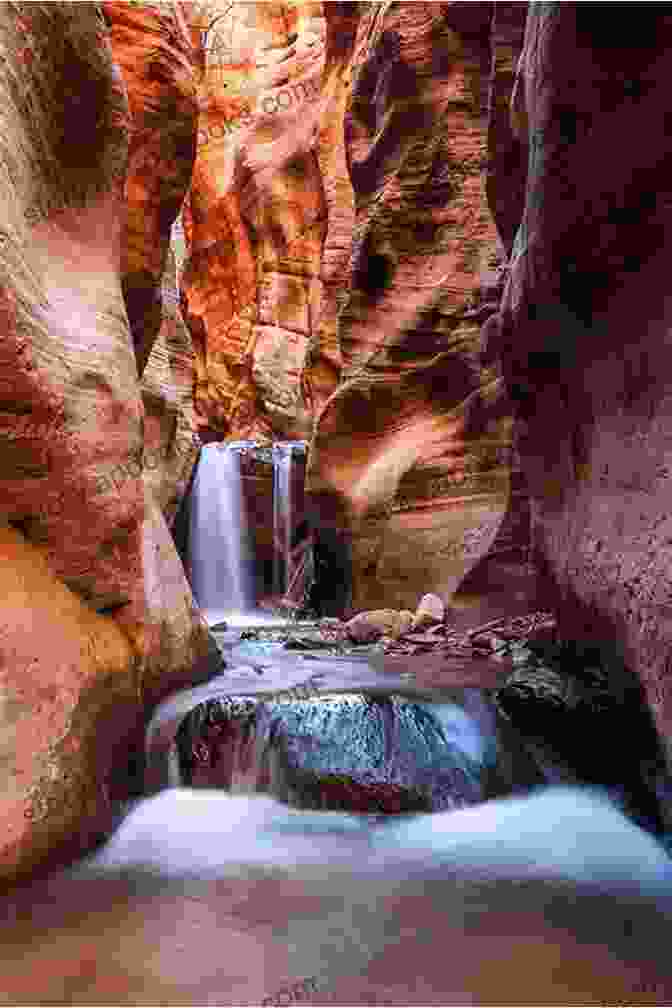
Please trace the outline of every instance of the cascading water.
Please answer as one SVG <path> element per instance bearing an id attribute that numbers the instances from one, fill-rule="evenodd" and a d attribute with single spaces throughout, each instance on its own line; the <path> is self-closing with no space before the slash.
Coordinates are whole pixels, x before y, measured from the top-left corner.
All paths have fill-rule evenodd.
<path id="1" fill-rule="evenodd" d="M 276 442 L 272 448 L 273 473 L 274 555 L 273 590 L 276 597 L 285 597 L 290 593 L 292 586 L 292 575 L 291 554 L 296 516 L 296 507 L 293 497 L 293 479 L 294 455 L 305 453 L 305 442 L 295 442 Z"/>
<path id="2" fill-rule="evenodd" d="M 207 444 L 202 451 L 192 489 L 189 544 L 189 566 L 191 586 L 197 601 L 209 621 L 235 613 L 241 614 L 254 611 L 253 564 L 242 492 L 239 445 L 235 443 L 221 444 Z"/>
<path id="3" fill-rule="evenodd" d="M 284 596 L 287 590 L 287 578 L 292 529 L 291 500 L 292 454 L 291 446 L 277 442 L 273 447 L 273 500 L 274 522 L 274 568 L 273 589 L 275 596 Z"/>

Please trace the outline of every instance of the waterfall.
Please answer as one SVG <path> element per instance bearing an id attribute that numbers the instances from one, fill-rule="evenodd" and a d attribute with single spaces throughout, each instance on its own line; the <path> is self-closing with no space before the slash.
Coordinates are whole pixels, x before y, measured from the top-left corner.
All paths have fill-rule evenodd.
<path id="1" fill-rule="evenodd" d="M 292 465 L 293 459 L 292 444 L 276 443 L 273 447 L 273 503 L 274 525 L 274 550 L 273 591 L 276 596 L 284 596 L 288 588 L 289 556 L 292 534 Z"/>
<path id="2" fill-rule="evenodd" d="M 221 613 L 223 617 L 233 612 L 244 613 L 254 610 L 253 567 L 242 489 L 239 451 L 236 444 L 208 444 L 202 450 L 192 490 L 189 544 L 189 565 L 191 586 L 198 604 L 208 614 Z"/>
<path id="3" fill-rule="evenodd" d="M 297 520 L 303 510 L 303 499 L 296 502 L 293 498 L 295 487 L 295 455 L 305 456 L 307 444 L 303 441 L 275 442 L 272 449 L 273 469 L 274 562 L 273 575 L 273 590 L 276 597 L 285 597 L 292 591 L 292 578 L 296 578 L 296 572 L 293 568 L 291 553 Z"/>

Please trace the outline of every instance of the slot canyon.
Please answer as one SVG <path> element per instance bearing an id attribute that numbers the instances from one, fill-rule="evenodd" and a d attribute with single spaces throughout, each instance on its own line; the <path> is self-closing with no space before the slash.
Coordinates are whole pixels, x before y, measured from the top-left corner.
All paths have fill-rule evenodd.
<path id="1" fill-rule="evenodd" d="M 672 137 L 666 126 L 670 5 L 569 2 L 226 0 L 0 3 L 0 539 L 3 610 L 0 640 L 0 869 L 5 895 L 0 942 L 0 1004 L 671 1004 L 667 922 L 672 926 L 672 463 L 664 231 Z"/>

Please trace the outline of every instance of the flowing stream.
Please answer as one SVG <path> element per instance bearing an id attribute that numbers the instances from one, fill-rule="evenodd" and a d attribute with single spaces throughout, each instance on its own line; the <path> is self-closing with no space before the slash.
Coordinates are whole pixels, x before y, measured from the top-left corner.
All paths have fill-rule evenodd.
<path id="1" fill-rule="evenodd" d="M 430 685 L 421 653 L 405 664 L 390 662 L 376 646 L 349 647 L 327 642 L 310 624 L 271 625 L 256 613 L 253 561 L 241 487 L 240 444 L 208 445 L 202 453 L 192 492 L 189 568 L 193 590 L 212 627 L 225 664 L 209 682 L 170 696 L 156 708 L 146 732 L 145 801 L 130 811 L 114 838 L 92 861 L 98 871 L 152 869 L 166 879 L 226 879 L 228 888 L 212 898 L 216 917 L 232 902 L 232 915 L 248 907 L 250 918 L 234 935 L 250 945 L 256 920 L 275 920 L 269 934 L 282 936 L 278 948 L 291 950 L 291 962 L 260 976 L 258 967 L 275 954 L 275 938 L 249 952 L 249 963 L 230 962 L 241 1003 L 281 1004 L 308 993 L 337 990 L 344 1003 L 371 1003 L 362 989 L 346 987 L 389 949 L 387 899 L 396 886 L 409 885 L 409 899 L 400 908 L 406 935 L 424 927 L 441 942 L 421 969 L 414 949 L 404 964 L 395 951 L 385 962 L 384 978 L 401 1000 L 383 1003 L 428 1003 L 433 990 L 451 990 L 460 952 L 446 969 L 442 957 L 467 933 L 459 921 L 451 942 L 444 941 L 449 899 L 460 914 L 471 899 L 474 921 L 500 920 L 503 945 L 516 930 L 524 881 L 542 887 L 530 896 L 531 911 L 543 909 L 536 929 L 548 927 L 548 880 L 566 880 L 572 887 L 567 914 L 541 942 L 550 947 L 571 929 L 590 942 L 597 929 L 605 933 L 612 912 L 574 910 L 573 893 L 588 883 L 656 894 L 668 886 L 667 903 L 672 908 L 672 874 L 664 851 L 598 797 L 562 789 L 539 793 L 548 779 L 575 786 L 580 782 L 560 771 L 549 778 L 548 767 L 523 740 L 494 698 L 505 670 L 484 673 L 477 661 L 447 662 L 436 685 Z M 289 595 L 299 511 L 295 465 L 300 442 L 273 445 L 274 596 Z M 487 936 L 474 944 L 478 967 L 448 1003 L 493 1003 L 493 990 L 480 988 Z M 309 876 L 320 891 L 310 915 L 298 905 Z M 485 898 L 474 880 L 500 879 L 513 887 L 509 895 L 500 884 Z M 187 937 L 188 963 L 195 962 L 200 942 Z M 513 971 L 529 1002 L 525 966 Z M 276 897 L 273 886 L 284 883 L 292 872 L 286 899 Z M 423 993 L 416 978 L 435 972 Z M 372 973 L 371 990 L 378 996 L 381 981 Z M 378 872 L 381 892 L 367 889 Z M 510 948 L 525 948 L 525 931 Z M 369 873 L 372 879 L 356 882 L 354 872 Z M 447 887 L 445 896 L 437 897 L 438 883 Z M 332 934 L 337 913 L 343 926 Z"/>
<path id="2" fill-rule="evenodd" d="M 407 674 L 392 674 L 372 648 L 347 656 L 309 647 L 314 636 L 295 625 L 284 629 L 305 642 L 306 651 L 286 650 L 280 629 L 252 631 L 231 630 L 214 633 L 228 665 L 210 682 L 174 695 L 158 707 L 147 731 L 147 789 L 150 793 L 173 787 L 213 788 L 231 793 L 266 793 L 298 809 L 340 810 L 374 815 L 442 811 L 479 803 L 493 796 L 524 793 L 542 782 L 542 777 L 492 702 L 492 690 L 460 686 L 424 690 Z"/>

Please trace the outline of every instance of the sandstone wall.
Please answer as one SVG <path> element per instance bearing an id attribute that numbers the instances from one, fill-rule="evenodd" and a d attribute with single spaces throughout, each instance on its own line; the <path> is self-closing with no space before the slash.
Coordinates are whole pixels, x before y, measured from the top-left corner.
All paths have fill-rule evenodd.
<path id="1" fill-rule="evenodd" d="M 613 5 L 607 18 L 593 5 L 566 3 L 531 4 L 522 62 L 515 86 L 513 113 L 518 135 L 529 151 L 529 175 L 502 313 L 489 332 L 490 353 L 501 353 L 508 388 L 518 407 L 518 445 L 532 496 L 533 542 L 537 562 L 545 574 L 548 603 L 557 610 L 562 632 L 610 651 L 641 679 L 666 739 L 672 732 L 670 549 L 672 541 L 669 501 L 672 492 L 669 447 L 671 436 L 669 267 L 672 136 L 669 119 L 671 17 L 664 6 Z"/>
<path id="2" fill-rule="evenodd" d="M 144 411 L 144 436 L 143 473 L 145 481 L 157 501 L 168 524 L 172 525 L 180 504 L 188 489 L 190 478 L 198 456 L 200 442 L 198 436 L 194 404 L 195 364 L 192 340 L 181 313 L 176 260 L 173 249 L 169 248 L 161 285 L 162 311 L 161 327 L 152 348 L 142 377 L 141 388 Z"/>
<path id="3" fill-rule="evenodd" d="M 132 233 L 143 256 L 169 230 L 176 203 L 140 212 L 131 200 L 131 220 L 162 220 L 158 232 L 127 227 L 126 193 L 150 190 L 151 167 L 161 174 L 161 163 L 137 152 L 126 90 L 110 52 L 105 25 L 92 3 L 0 4 L 0 326 L 2 333 L 0 416 L 2 580 L 3 613 L 0 632 L 2 730 L 6 740 L 0 775 L 0 804 L 6 836 L 0 859 L 2 877 L 30 870 L 46 859 L 77 850 L 110 825 L 109 778 L 147 704 L 173 687 L 192 681 L 195 662 L 206 657 L 207 639 L 158 504 L 142 480 L 143 412 L 137 369 L 147 347 L 136 327 L 135 355 L 122 288 Z M 161 91 L 154 107 L 156 131 L 163 129 L 160 103 L 169 98 Z M 162 252 L 152 268 L 152 286 L 163 274 Z M 131 138 L 131 176 L 126 175 L 129 134 Z M 191 119 L 182 125 L 184 136 L 196 127 Z"/>
<path id="4" fill-rule="evenodd" d="M 302 391 L 305 403 L 314 421 L 339 384 L 343 361 L 338 330 L 338 315 L 349 280 L 355 213 L 354 195 L 349 173 L 344 135 L 344 121 L 352 77 L 355 39 L 361 11 L 358 3 L 327 2 L 322 4 L 326 27 L 324 70 L 321 83 L 321 105 L 319 113 L 316 154 L 322 179 L 325 208 L 325 227 L 320 266 L 319 305 L 305 359 L 302 375 Z"/>
<path id="5" fill-rule="evenodd" d="M 526 553 L 525 489 L 510 479 L 511 413 L 496 359 L 484 359 L 481 328 L 498 308 L 524 190 L 525 162 L 509 121 L 508 104 L 527 11 L 524 4 L 212 3 L 185 4 L 195 48 L 200 52 L 198 153 L 184 218 L 189 256 L 182 278 L 183 301 L 196 355 L 195 406 L 203 439 L 311 437 L 309 485 L 316 521 L 353 540 L 355 608 L 383 605 L 413 606 L 427 589 L 448 596 L 491 547 L 515 569 Z M 488 567 L 480 578 L 479 594 L 493 573 Z"/>
<path id="6" fill-rule="evenodd" d="M 204 436 L 244 438 L 302 437 L 309 433 L 311 420 L 300 393 L 300 374 L 319 308 L 321 250 L 324 237 L 325 201 L 316 151 L 324 29 L 320 3 L 226 3 L 214 1 L 190 5 L 192 36 L 202 52 L 202 73 L 199 85 L 200 112 L 196 166 L 184 217 L 190 255 L 182 280 L 186 315 L 196 350 L 197 378 L 195 404 Z"/>
<path id="7" fill-rule="evenodd" d="M 495 362 L 482 363 L 481 326 L 498 307 L 510 223 L 502 217 L 499 237 L 486 200 L 484 166 L 493 174 L 487 141 L 498 151 L 508 128 L 500 113 L 510 93 L 515 46 L 521 44 L 525 5 L 504 5 L 523 9 L 517 25 L 495 31 L 493 3 L 361 4 L 352 60 L 332 70 L 334 92 L 346 70 L 350 83 L 339 95 L 345 122 L 331 127 L 333 148 L 342 146 L 354 198 L 354 227 L 347 272 L 340 262 L 338 319 L 323 337 L 321 376 L 329 372 L 325 361 L 333 360 L 334 392 L 325 402 L 328 382 L 311 398 L 320 405 L 309 465 L 309 487 L 321 519 L 349 529 L 353 546 L 353 608 L 390 605 L 413 608 L 423 591 L 451 596 L 466 572 L 487 553 L 506 517 L 524 505 L 524 492 L 510 486 L 510 410 Z M 324 4 L 328 22 L 337 27 L 347 5 Z M 524 521 L 519 524 L 523 539 L 513 543 L 513 560 L 520 561 L 525 538 Z M 492 78 L 492 107 L 500 116 L 488 118 L 488 98 Z M 317 382 L 309 365 L 305 377 L 308 386 Z"/>
<path id="8" fill-rule="evenodd" d="M 122 258 L 122 289 L 129 318 L 138 370 L 142 378 L 142 396 L 145 413 L 143 475 L 171 524 L 198 454 L 193 396 L 195 373 L 191 336 L 180 314 L 176 257 L 170 247 L 171 231 L 191 180 L 195 156 L 198 107 L 196 90 L 197 57 L 182 3 L 140 4 L 106 2 L 103 6 L 113 58 L 120 69 L 128 95 L 130 116 L 129 161 L 125 187 L 126 214 L 123 227 Z"/>
<path id="9" fill-rule="evenodd" d="M 172 224 L 180 209 L 191 178 L 195 154 L 195 136 L 198 114 L 193 46 L 181 3 L 144 3 L 104 2 L 103 8 L 110 27 L 109 39 L 114 59 L 121 71 L 127 91 L 130 111 L 129 160 L 125 189 L 126 211 L 122 257 L 122 285 L 132 333 L 139 372 L 143 372 L 162 321 L 161 283 L 164 272 Z"/>

